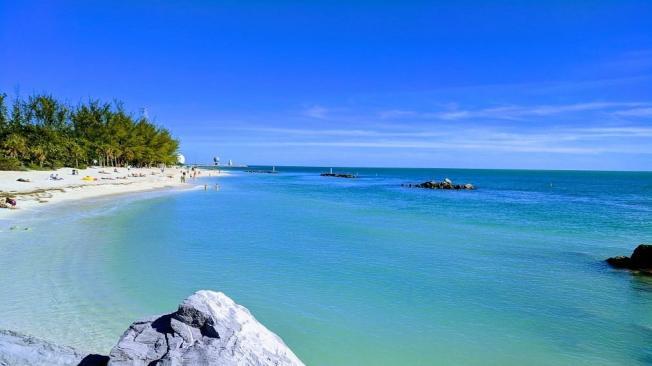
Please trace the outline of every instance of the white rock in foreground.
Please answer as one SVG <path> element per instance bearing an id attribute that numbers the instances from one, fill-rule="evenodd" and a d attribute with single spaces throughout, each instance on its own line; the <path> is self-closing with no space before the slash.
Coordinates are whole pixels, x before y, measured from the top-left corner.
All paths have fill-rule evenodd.
<path id="1" fill-rule="evenodd" d="M 163 366 L 208 365 L 289 365 L 304 365 L 297 357 L 283 342 L 280 338 L 257 321 L 247 309 L 237 304 L 223 293 L 203 290 L 196 292 L 181 304 L 177 312 L 159 317 L 133 323 L 110 352 L 109 366 L 124 366 L 157 365 Z"/>

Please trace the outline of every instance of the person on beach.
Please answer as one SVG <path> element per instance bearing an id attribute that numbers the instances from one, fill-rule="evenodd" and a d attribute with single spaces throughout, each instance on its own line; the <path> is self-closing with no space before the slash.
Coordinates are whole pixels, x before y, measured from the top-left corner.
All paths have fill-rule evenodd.
<path id="1" fill-rule="evenodd" d="M 186 172 L 182 172 L 181 178 L 179 179 L 181 179 L 181 183 L 185 183 L 186 181 Z"/>
<path id="2" fill-rule="evenodd" d="M 5 203 L 10 205 L 13 208 L 15 208 L 17 204 L 16 200 L 12 198 L 8 197 L 5 198 Z"/>

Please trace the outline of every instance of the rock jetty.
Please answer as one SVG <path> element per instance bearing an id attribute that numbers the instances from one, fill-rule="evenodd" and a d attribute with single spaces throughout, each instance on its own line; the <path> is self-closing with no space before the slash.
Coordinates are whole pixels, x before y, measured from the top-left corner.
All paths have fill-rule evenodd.
<path id="1" fill-rule="evenodd" d="M 128 366 L 173 365 L 177 366 L 204 365 L 229 366 L 233 365 L 272 366 L 291 366 L 303 364 L 278 336 L 259 323 L 247 309 L 237 304 L 223 293 L 203 290 L 197 292 L 184 300 L 176 312 L 135 322 L 128 328 L 107 356 L 99 355 L 86 355 L 68 347 L 63 347 L 31 337 L 8 331 L 0 331 L 0 366 L 13 365 L 33 366 L 38 365 L 67 366 Z"/>
<path id="2" fill-rule="evenodd" d="M 412 188 L 436 189 L 453 190 L 474 190 L 475 188 L 471 183 L 463 184 L 454 184 L 450 179 L 446 178 L 445 180 L 441 181 L 427 181 L 422 183 L 416 184 L 402 184 L 402 186 Z"/>
<path id="3" fill-rule="evenodd" d="M 639 244 L 630 257 L 622 256 L 611 257 L 606 260 L 607 263 L 616 268 L 628 269 L 641 272 L 642 273 L 652 275 L 652 244 Z"/>

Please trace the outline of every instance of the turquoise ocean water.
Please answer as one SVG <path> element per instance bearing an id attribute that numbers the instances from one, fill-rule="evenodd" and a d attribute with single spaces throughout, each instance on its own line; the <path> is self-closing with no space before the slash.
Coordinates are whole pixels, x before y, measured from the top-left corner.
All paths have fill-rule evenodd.
<path id="1" fill-rule="evenodd" d="M 172 311 L 182 299 L 197 289 L 221 290 L 249 309 L 264 324 L 279 335 L 308 365 L 652 365 L 652 279 L 608 268 L 602 260 L 609 256 L 627 254 L 639 243 L 652 241 L 652 173 L 427 169 L 340 169 L 360 174 L 360 178 L 351 180 L 317 176 L 324 169 L 279 167 L 280 175 L 236 173 L 224 178 L 204 178 L 197 183 L 220 184 L 220 190 L 147 193 L 57 205 L 12 222 L 0 220 L 0 327 L 18 330 L 94 352 L 106 353 L 133 320 L 149 315 Z M 447 177 L 461 183 L 472 182 L 479 188 L 472 192 L 436 191 L 402 188 L 400 184 Z M 12 225 L 29 226 L 30 231 L 7 230 Z"/>

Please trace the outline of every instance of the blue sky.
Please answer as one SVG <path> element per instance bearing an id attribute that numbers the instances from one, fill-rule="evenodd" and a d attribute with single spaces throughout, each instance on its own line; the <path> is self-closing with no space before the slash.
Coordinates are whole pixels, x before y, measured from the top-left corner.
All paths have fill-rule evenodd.
<path id="1" fill-rule="evenodd" d="M 182 140 L 182 152 L 192 161 L 208 161 L 215 155 L 241 163 L 287 165 L 652 170 L 652 1 L 448 1 L 315 1 L 311 2 L 269 1 L 115 1 L 44 2 L 0 0 L 0 89 L 12 96 L 46 91 L 73 104 L 92 98 L 123 100 L 129 110 L 147 108 L 148 114 Z"/>

